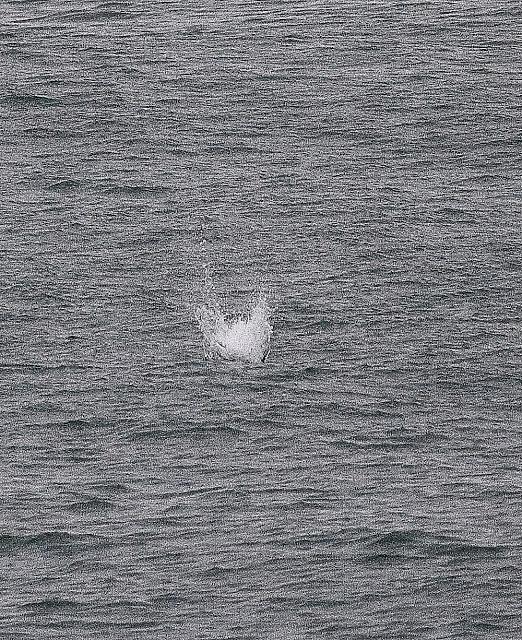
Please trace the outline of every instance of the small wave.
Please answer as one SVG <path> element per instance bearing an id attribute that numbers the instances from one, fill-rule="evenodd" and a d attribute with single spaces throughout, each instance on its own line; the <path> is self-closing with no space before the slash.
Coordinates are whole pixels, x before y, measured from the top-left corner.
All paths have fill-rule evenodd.
<path id="1" fill-rule="evenodd" d="M 193 602 L 193 599 L 189 596 L 183 594 L 177 593 L 165 593 L 151 598 L 151 603 L 160 605 L 163 604 L 171 606 L 174 605 L 180 605 Z"/>
<path id="2" fill-rule="evenodd" d="M 140 600 L 134 600 L 122 599 L 114 601 L 105 603 L 104 607 L 110 610 L 123 609 L 133 608 L 134 609 L 143 609 L 147 608 L 148 604 L 147 602 Z"/>
<path id="3" fill-rule="evenodd" d="M 79 181 L 71 179 L 63 179 L 65 180 L 60 180 L 49 185 L 47 189 L 54 191 L 68 191 L 76 189 L 81 187 L 81 183 Z"/>
<path id="4" fill-rule="evenodd" d="M 230 567 L 222 566 L 214 566 L 207 569 L 203 570 L 202 575 L 205 577 L 220 579 L 223 579 L 230 575 L 234 575 L 238 573 L 238 567 L 234 566 Z"/>
<path id="5" fill-rule="evenodd" d="M 29 94 L 25 95 L 15 94 L 11 94 L 1 99 L 0 103 L 8 106 L 19 107 L 49 106 L 53 106 L 59 104 L 59 100 L 58 99 L 46 96 Z"/>
<path id="6" fill-rule="evenodd" d="M 397 530 L 379 534 L 375 534 L 369 537 L 366 542 L 368 548 L 373 549 L 380 548 L 384 548 L 388 549 L 393 548 L 402 548 L 414 545 L 420 542 L 424 536 L 423 532 L 415 530 Z"/>
<path id="7" fill-rule="evenodd" d="M 68 506 L 67 509 L 72 512 L 82 515 L 88 515 L 109 510 L 115 507 L 109 500 L 107 500 L 95 497 L 76 502 Z"/>
<path id="8" fill-rule="evenodd" d="M 121 184 L 108 187 L 104 190 L 104 193 L 111 194 L 124 195 L 143 196 L 168 193 L 170 190 L 169 188 L 161 185 L 134 184 Z"/>
<path id="9" fill-rule="evenodd" d="M 37 427 L 43 427 L 49 430 L 54 429 L 65 430 L 69 429 L 82 431 L 90 427 L 92 425 L 89 421 L 81 419 L 71 419 L 69 420 L 58 421 L 44 422 L 35 422 L 30 424 L 30 426 Z M 83 449 L 78 449 L 78 451 L 83 451 Z"/>
<path id="10" fill-rule="evenodd" d="M 0 363 L 0 370 L 9 371 L 16 371 L 20 370 L 26 372 L 34 372 L 36 373 L 41 372 L 64 371 L 83 371 L 98 368 L 90 365 L 82 365 L 74 363 L 68 364 L 51 364 L 29 363 L 6 362 L 4 363 Z"/>
<path id="11" fill-rule="evenodd" d="M 154 244 L 165 242 L 166 230 L 160 231 L 145 233 L 135 236 L 127 237 L 118 242 L 117 246 L 121 248 L 135 248 L 148 246 Z"/>
<path id="12" fill-rule="evenodd" d="M 463 559 L 472 560 L 478 562 L 483 561 L 485 557 L 499 555 L 505 551 L 504 545 L 492 545 L 476 544 L 459 540 L 451 540 L 453 541 L 444 542 L 428 545 L 428 552 L 430 556 L 440 557 L 444 557 L 451 560 Z"/>
<path id="13" fill-rule="evenodd" d="M 447 562 L 476 561 L 480 562 L 486 557 L 503 553 L 505 549 L 502 545 L 491 545 L 472 542 L 440 534 L 425 532 L 418 530 L 397 530 L 379 534 L 374 534 L 367 537 L 363 542 L 364 550 L 362 558 L 365 562 L 379 562 L 385 564 L 397 559 L 426 558 L 438 558 Z"/>
<path id="14" fill-rule="evenodd" d="M 112 495 L 117 494 L 124 494 L 129 493 L 130 489 L 128 485 L 118 482 L 109 480 L 109 481 L 98 482 L 90 484 L 90 488 L 97 490 L 99 492 L 110 494 Z"/>
<path id="15" fill-rule="evenodd" d="M 44 613 L 65 610 L 76 609 L 83 606 L 81 603 L 65 599 L 52 598 L 44 600 L 31 602 L 22 604 L 21 607 L 24 609 L 40 613 Z"/>
<path id="16" fill-rule="evenodd" d="M 137 11 L 130 8 L 128 3 L 114 2 L 105 2 L 89 9 L 73 9 L 62 11 L 57 11 L 51 14 L 47 17 L 49 20 L 58 21 L 62 23 L 65 21 L 69 22 L 84 23 L 96 23 L 102 20 L 108 20 L 115 21 L 129 19 L 137 15 Z"/>
<path id="17" fill-rule="evenodd" d="M 138 442 L 144 440 L 154 440 L 161 441 L 173 438 L 179 438 L 184 437 L 201 439 L 216 436 L 222 438 L 225 436 L 231 436 L 236 437 L 244 434 L 244 430 L 226 425 L 215 425 L 210 423 L 201 426 L 191 427 L 178 427 L 174 428 L 166 427 L 147 426 L 133 431 L 128 435 L 126 439 L 131 442 Z"/>
<path id="18" fill-rule="evenodd" d="M 76 545 L 80 543 L 96 540 L 96 536 L 88 534 L 71 534 L 66 532 L 54 531 L 46 531 L 38 534 L 28 535 L 12 535 L 6 534 L 0 536 L 0 555 L 16 551 L 34 547 L 43 550 L 62 549 Z"/>
<path id="19" fill-rule="evenodd" d="M 22 131 L 33 138 L 40 139 L 47 139 L 54 138 L 63 139 L 78 138 L 82 136 L 82 133 L 69 128 L 65 130 L 47 127 L 27 127 Z"/>

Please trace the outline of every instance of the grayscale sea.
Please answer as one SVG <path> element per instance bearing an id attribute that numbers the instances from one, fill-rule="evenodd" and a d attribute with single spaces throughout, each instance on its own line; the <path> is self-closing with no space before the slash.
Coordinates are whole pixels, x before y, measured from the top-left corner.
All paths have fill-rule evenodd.
<path id="1" fill-rule="evenodd" d="M 521 74 L 521 5 L 516 1 L 268 0 L 262 1 L 2 0 L 0 14 L 0 640 L 518 640 L 522 638 Z M 194 311 L 207 273 L 230 312 L 240 312 L 259 289 L 267 293 L 273 328 L 270 352 L 263 364 L 244 364 L 206 358 Z"/>

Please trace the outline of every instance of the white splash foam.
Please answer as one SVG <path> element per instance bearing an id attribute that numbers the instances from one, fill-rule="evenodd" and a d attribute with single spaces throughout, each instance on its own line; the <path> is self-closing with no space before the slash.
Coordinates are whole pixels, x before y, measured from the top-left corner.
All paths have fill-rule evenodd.
<path id="1" fill-rule="evenodd" d="M 226 360 L 236 360 L 251 363 L 262 363 L 268 355 L 272 330 L 272 326 L 270 322 L 270 309 L 266 298 L 263 294 L 259 294 L 251 301 L 247 313 L 228 319 L 212 290 L 206 301 L 196 309 L 196 316 L 203 338 L 205 355 L 210 358 L 220 358 Z"/>

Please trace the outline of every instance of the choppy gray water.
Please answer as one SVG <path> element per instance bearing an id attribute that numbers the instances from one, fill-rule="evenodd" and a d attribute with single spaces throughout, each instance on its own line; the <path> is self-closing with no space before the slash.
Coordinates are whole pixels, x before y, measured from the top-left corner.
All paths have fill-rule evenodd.
<path id="1" fill-rule="evenodd" d="M 3 3 L 0 33 L 1 233 L 0 349 L 1 402 L 0 639 L 85 639 L 506 639 L 522 638 L 522 543 L 520 282 L 519 61 L 520 8 L 517 2 L 235 2 L 13 1 Z M 207 264 L 223 296 L 239 308 L 260 283 L 271 291 L 274 328 L 271 354 L 263 366 L 239 366 L 207 361 L 190 311 Z"/>

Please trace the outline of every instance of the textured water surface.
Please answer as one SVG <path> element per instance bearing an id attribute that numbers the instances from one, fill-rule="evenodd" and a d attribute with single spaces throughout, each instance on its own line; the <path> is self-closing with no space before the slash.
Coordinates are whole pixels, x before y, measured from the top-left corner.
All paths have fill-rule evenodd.
<path id="1" fill-rule="evenodd" d="M 0 265 L 0 639 L 308 639 L 515 640 L 522 637 L 521 317 L 520 118 L 520 8 L 516 2 L 314 2 L 108 2 L 4 1 L 0 31 L 0 164 L 1 168 Z M 205 270 L 210 269 L 220 296 L 237 313 L 260 288 L 268 292 L 274 328 L 270 353 L 264 364 L 246 365 L 207 360 L 192 309 L 199 302 Z"/>

